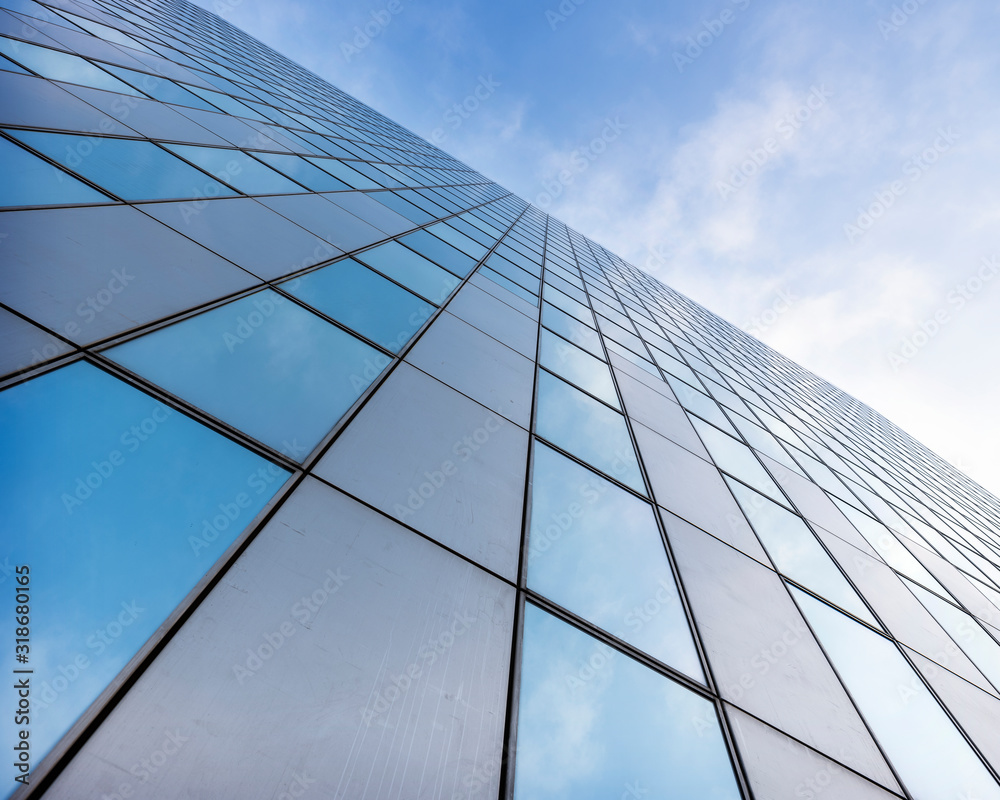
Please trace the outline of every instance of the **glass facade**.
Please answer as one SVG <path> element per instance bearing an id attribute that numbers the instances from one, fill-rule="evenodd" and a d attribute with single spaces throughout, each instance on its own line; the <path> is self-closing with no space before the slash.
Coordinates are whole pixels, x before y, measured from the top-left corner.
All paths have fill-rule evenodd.
<path id="1" fill-rule="evenodd" d="M 0 0 L 0 342 L 2 666 L 0 741 L 7 758 L 0 797 L 94 798 L 655 798 L 935 800 L 1000 796 L 1000 502 L 868 407 L 210 13 L 181 0 Z"/>

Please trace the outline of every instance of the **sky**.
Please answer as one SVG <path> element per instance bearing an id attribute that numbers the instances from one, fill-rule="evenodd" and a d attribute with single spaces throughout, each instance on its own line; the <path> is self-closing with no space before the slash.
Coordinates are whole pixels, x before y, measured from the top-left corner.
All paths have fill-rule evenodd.
<path id="1" fill-rule="evenodd" d="M 198 0 L 204 6 L 628 260 L 878 411 L 995 494 L 1000 494 L 999 372 L 994 342 L 1000 340 L 1000 62 L 998 3 L 969 0 L 809 0 L 710 0 L 676 3 L 647 0 L 507 0 L 502 3 L 473 0 Z"/>

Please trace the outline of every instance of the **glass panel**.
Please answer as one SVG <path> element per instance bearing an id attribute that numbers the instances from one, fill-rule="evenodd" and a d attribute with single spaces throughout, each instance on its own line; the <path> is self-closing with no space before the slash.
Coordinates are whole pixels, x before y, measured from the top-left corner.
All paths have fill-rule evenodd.
<path id="1" fill-rule="evenodd" d="M 355 417 L 316 466 L 314 472 L 380 510 L 510 580 L 516 580 L 520 547 L 528 442 L 526 431 L 407 363 L 400 363 Z"/>
<path id="2" fill-rule="evenodd" d="M 8 132 L 43 154 L 69 167 L 89 180 L 126 200 L 197 198 L 234 195 L 229 189 L 150 142 L 133 140 L 25 131 Z"/>
<path id="3" fill-rule="evenodd" d="M 460 282 L 457 278 L 413 251 L 406 248 L 394 241 L 390 241 L 361 253 L 355 257 L 436 304 L 442 303 Z"/>
<path id="4" fill-rule="evenodd" d="M 785 583 L 771 570 L 678 519 L 667 525 L 668 537 L 704 648 L 722 697 L 780 730 L 889 788 L 896 789 L 895 779 L 858 713 L 788 593 Z"/>
<path id="5" fill-rule="evenodd" d="M 296 460 L 303 460 L 377 376 L 387 360 L 380 352 L 268 289 L 112 348 L 106 355 Z"/>
<path id="6" fill-rule="evenodd" d="M 739 793 L 713 704 L 529 603 L 525 611 L 514 791 L 515 800 L 579 800 L 583 798 L 661 798 L 665 800 L 739 800 Z"/>
<path id="7" fill-rule="evenodd" d="M 916 581 L 937 591 L 941 594 L 947 595 L 947 591 L 926 569 L 895 537 L 885 526 L 835 496 L 832 500 L 865 539 L 890 567 Z"/>
<path id="8" fill-rule="evenodd" d="M 402 347 L 434 312 L 434 307 L 423 300 L 352 259 L 346 259 L 283 284 L 282 288 L 326 314 L 393 352 L 398 352 Z"/>
<path id="9" fill-rule="evenodd" d="M 783 503 L 787 502 L 781 491 L 750 449 L 740 442 L 699 419 L 693 417 L 691 421 L 716 464 L 722 469 L 775 500 Z"/>
<path id="10" fill-rule="evenodd" d="M 350 187 L 328 173 L 323 171 L 299 156 L 259 152 L 255 152 L 254 156 L 264 161 L 313 191 L 331 191 L 348 190 Z"/>
<path id="11" fill-rule="evenodd" d="M 253 199 L 242 197 L 215 199 L 197 204 L 186 202 L 164 202 L 135 206 L 142 211 L 259 277 L 271 280 L 342 255 L 342 251 L 283 217 Z"/>
<path id="12" fill-rule="evenodd" d="M 0 307 L 0 376 L 21 371 L 71 351 L 72 347 L 46 331 Z"/>
<path id="13" fill-rule="evenodd" d="M 1000 645 L 968 614 L 916 584 L 906 581 L 910 589 L 953 639 L 965 652 L 996 688 L 1000 688 Z"/>
<path id="14" fill-rule="evenodd" d="M 543 366 L 620 410 L 620 406 L 609 366 L 586 352 L 543 328 L 541 332 L 541 343 L 538 362 Z"/>
<path id="15" fill-rule="evenodd" d="M 376 182 L 358 172 L 343 162 L 332 159 L 311 158 L 310 161 L 315 164 L 350 188 L 359 189 L 372 189 L 381 188 Z M 402 214 L 407 215 L 390 204 L 392 208 Z M 381 193 L 375 198 L 382 202 Z"/>
<path id="16" fill-rule="evenodd" d="M 565 608 L 701 682 L 705 681 L 652 507 L 589 470 L 537 441 L 533 460 L 531 521 L 528 560 L 528 585 Z"/>
<path id="17" fill-rule="evenodd" d="M 643 494 L 646 492 L 638 463 L 625 421 L 622 415 L 547 372 L 538 370 L 538 396 L 536 414 L 536 433 L 581 459 Z"/>
<path id="18" fill-rule="evenodd" d="M 668 374 L 666 379 L 681 405 L 734 437 L 738 437 L 738 433 L 718 405 L 711 397 Z"/>
<path id="19" fill-rule="evenodd" d="M 164 146 L 183 158 L 210 173 L 220 180 L 247 194 L 302 193 L 304 189 L 277 172 L 255 160 L 239 150 L 204 147 L 192 145 L 164 144 Z"/>
<path id="20" fill-rule="evenodd" d="M 604 355 L 599 334 L 592 328 L 547 302 L 542 302 L 542 324 L 546 327 L 596 356 L 603 359 Z"/>
<path id="21" fill-rule="evenodd" d="M 85 59 L 68 53 L 41 47 L 22 41 L 16 41 L 0 36 L 0 52 L 43 77 L 52 80 L 84 85 L 126 95 L 139 96 L 138 92 Z"/>
<path id="22" fill-rule="evenodd" d="M 535 367 L 533 359 L 525 358 L 510 347 L 449 313 L 444 313 L 437 318 L 406 357 L 409 362 L 453 388 L 526 429 L 530 427 L 532 392 Z"/>
<path id="23" fill-rule="evenodd" d="M 448 223 L 438 223 L 425 229 L 429 232 L 468 254 L 477 261 L 487 254 L 488 248 L 457 230 Z"/>
<path id="24" fill-rule="evenodd" d="M 31 757 L 37 763 L 112 680 L 281 486 L 289 473 L 88 363 L 78 362 L 0 393 L 0 476 L 4 485 L 3 528 L 18 535 L 5 536 L 5 562 L 17 568 L 30 592 L 31 639 L 24 666 L 14 665 L 15 617 L 4 613 L 0 629 L 11 646 L 2 659 L 8 677 L 15 668 L 31 668 Z M 4 714 L 1 728 L 6 742 L 17 742 L 14 714 Z M 13 788 L 11 768 L 0 789 L 2 796 Z M 15 576 L 6 579 L 12 600 Z"/>
<path id="25" fill-rule="evenodd" d="M 419 252 L 454 274 L 464 277 L 476 266 L 476 260 L 433 235 L 421 230 L 408 235 L 399 240 L 403 244 Z"/>
<path id="26" fill-rule="evenodd" d="M 975 797 L 981 800 L 1000 800 L 1000 788 L 910 665 L 890 641 L 809 595 L 792 588 L 792 592 L 851 694 L 911 795 L 917 800 L 939 800 L 943 798 Z"/>
<path id="27" fill-rule="evenodd" d="M 744 513 L 759 537 L 779 572 L 876 627 L 878 623 L 864 603 L 801 518 L 736 481 L 726 478 L 728 483 Z"/>
<path id="28" fill-rule="evenodd" d="M 6 139 L 0 138 L 0 170 L 3 174 L 3 180 L 0 184 L 0 207 L 112 202 L 110 198 L 63 172 L 56 167 Z"/>
<path id="29" fill-rule="evenodd" d="M 447 305 L 448 312 L 475 326 L 480 330 L 534 361 L 536 353 L 536 343 L 538 326 L 536 321 L 521 313 L 471 283 L 467 283 Z"/>
<path id="30" fill-rule="evenodd" d="M 151 97 L 162 102 L 214 111 L 215 109 L 203 100 L 172 81 L 166 78 L 111 65 L 104 65 L 106 69 Z"/>
<path id="31" fill-rule="evenodd" d="M 293 797 L 465 800 L 498 796 L 515 600 L 514 588 L 319 481 L 305 479 L 248 546 L 223 581 L 219 582 L 64 770 L 50 792 L 52 796 L 120 798 L 123 782 L 130 798 L 179 798 L 191 794 L 194 782 L 201 797 L 288 800 Z M 167 766 L 159 770 L 165 731 L 185 737 L 180 748 L 168 742 Z M 228 764 L 232 769 L 205 769 L 204 764 Z M 211 733 L 205 736 L 203 720 L 211 720 Z"/>

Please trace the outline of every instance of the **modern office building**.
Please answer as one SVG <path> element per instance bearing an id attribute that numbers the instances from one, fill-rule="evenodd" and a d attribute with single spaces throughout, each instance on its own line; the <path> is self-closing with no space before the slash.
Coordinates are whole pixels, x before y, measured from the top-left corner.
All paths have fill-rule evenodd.
<path id="1" fill-rule="evenodd" d="M 180 0 L 1 0 L 0 54 L 2 434 L 2 796 L 61 798 L 554 799 L 947 800 L 1000 798 L 1000 502 L 869 408 L 210 13 Z"/>

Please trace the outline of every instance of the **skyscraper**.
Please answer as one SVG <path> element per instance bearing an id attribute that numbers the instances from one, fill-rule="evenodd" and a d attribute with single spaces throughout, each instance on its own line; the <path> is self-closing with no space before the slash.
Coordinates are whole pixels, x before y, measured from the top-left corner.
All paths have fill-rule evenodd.
<path id="1" fill-rule="evenodd" d="M 0 582 L 3 587 L 5 795 L 60 798 L 893 798 L 1000 798 L 1000 503 L 876 413 L 576 232 L 204 10 L 179 0 L 7 1 L 0 12 L 3 186 L 0 217 L 4 527 Z"/>

